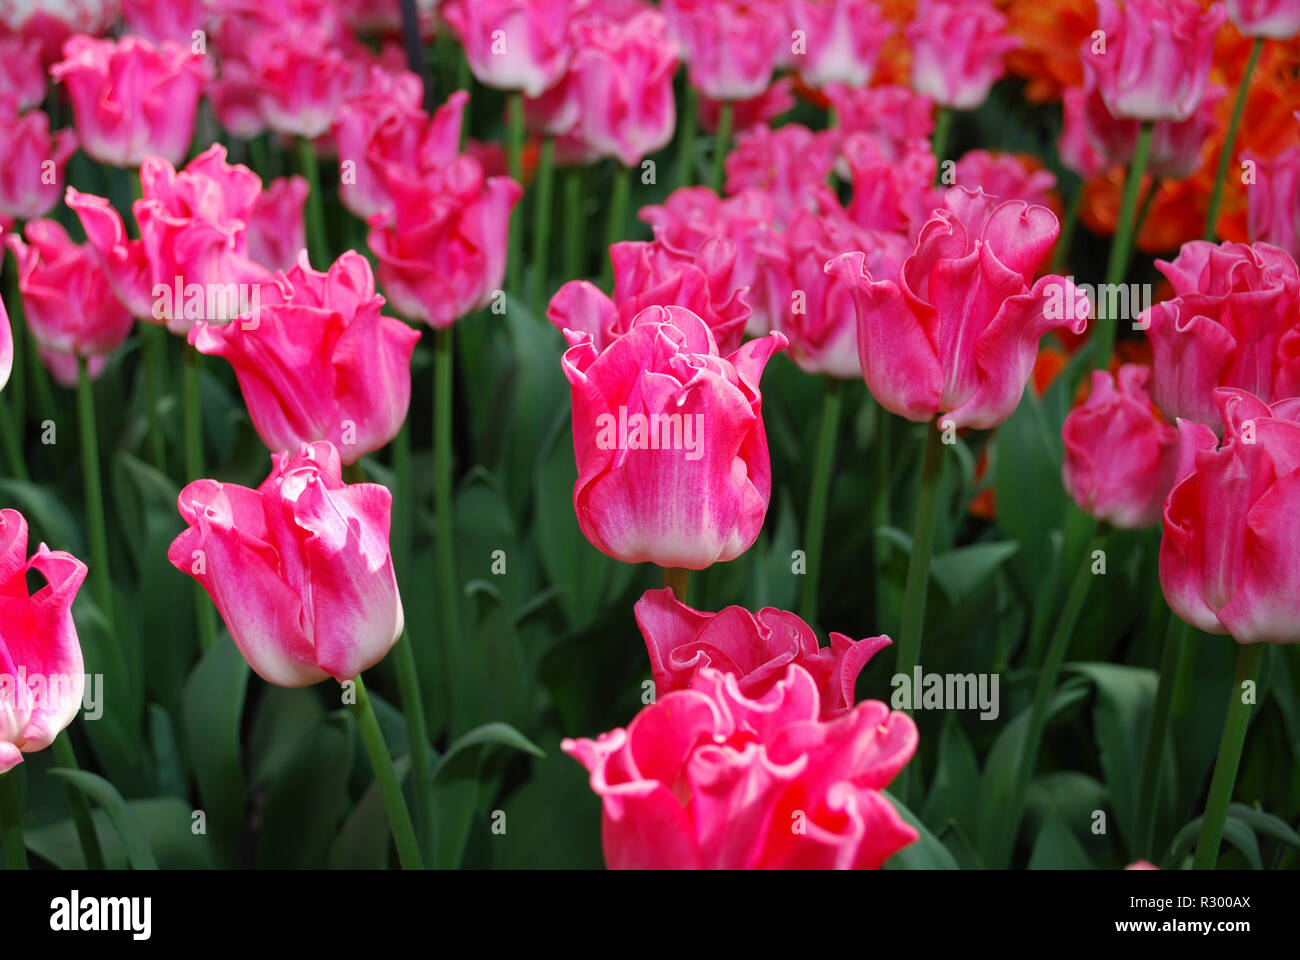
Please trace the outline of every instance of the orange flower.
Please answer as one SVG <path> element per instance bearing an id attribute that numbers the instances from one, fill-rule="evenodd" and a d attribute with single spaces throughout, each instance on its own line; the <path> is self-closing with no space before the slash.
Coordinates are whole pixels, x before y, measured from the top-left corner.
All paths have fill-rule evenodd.
<path id="1" fill-rule="evenodd" d="M 1062 87 L 1081 86 L 1083 81 L 1079 48 L 1097 27 L 1098 17 L 1095 0 L 1058 0 L 1049 4 L 1039 0 L 999 0 L 997 5 L 1009 19 L 1008 31 L 1022 40 L 1023 47 L 1006 55 L 1005 61 L 1009 71 L 1028 80 L 1024 95 L 1030 102 L 1041 103 L 1060 100 Z"/>

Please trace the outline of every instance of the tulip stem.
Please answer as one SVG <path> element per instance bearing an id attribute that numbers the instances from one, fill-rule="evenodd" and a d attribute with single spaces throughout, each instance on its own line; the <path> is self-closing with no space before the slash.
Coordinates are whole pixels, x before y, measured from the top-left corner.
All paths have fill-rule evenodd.
<path id="1" fill-rule="evenodd" d="M 709 185 L 715 192 L 721 195 L 724 183 L 725 161 L 731 144 L 734 113 L 734 105 L 729 101 L 723 101 L 720 107 L 716 132 Z"/>
<path id="2" fill-rule="evenodd" d="M 166 332 L 163 327 L 145 323 L 140 325 L 142 350 L 141 355 L 146 392 L 149 452 L 152 464 L 159 472 L 166 473 L 166 450 L 158 410 L 160 398 L 159 373 L 165 364 Z"/>
<path id="3" fill-rule="evenodd" d="M 1229 165 L 1233 157 L 1233 151 L 1248 94 L 1250 84 L 1266 39 L 1260 35 L 1253 42 L 1250 56 L 1240 83 L 1236 100 L 1219 157 L 1215 183 L 1210 199 L 1205 230 L 1205 240 L 1212 241 L 1216 240 L 1218 216 Z"/>
<path id="4" fill-rule="evenodd" d="M 297 142 L 299 171 L 309 183 L 309 192 L 305 212 L 307 239 L 311 262 L 319 269 L 326 270 L 331 262 L 325 230 L 324 209 L 318 160 L 313 143 L 309 139 L 300 137 Z"/>
<path id="5" fill-rule="evenodd" d="M 438 573 L 443 639 L 444 675 L 454 729 L 461 718 L 455 707 L 460 700 L 461 641 L 459 633 L 459 592 L 456 587 L 454 497 L 452 453 L 452 407 L 454 326 L 435 330 L 434 405 L 435 503 L 438 547 Z"/>
<path id="6" fill-rule="evenodd" d="M 507 98 L 509 115 L 508 138 L 508 167 L 511 178 L 523 188 L 523 154 L 525 135 L 525 126 L 523 94 L 515 90 Z M 522 258 L 522 217 L 516 216 L 510 219 L 508 238 L 507 265 L 507 284 L 509 296 L 522 296 L 521 286 Z"/>
<path id="7" fill-rule="evenodd" d="M 1106 278 L 1111 287 L 1121 282 L 1127 270 L 1134 245 L 1137 207 L 1152 141 L 1153 124 L 1146 120 L 1141 127 L 1133 160 L 1126 176 L 1116 234 L 1111 247 Z M 1110 315 L 1109 310 L 1099 310 L 1092 359 L 1093 369 L 1107 369 L 1114 346 L 1118 317 Z"/>
<path id="8" fill-rule="evenodd" d="M 695 173 L 695 149 L 699 104 L 698 92 L 687 82 L 685 92 L 684 104 L 678 123 L 679 144 L 678 149 L 678 169 L 677 184 L 679 188 L 693 186 Z"/>
<path id="9" fill-rule="evenodd" d="M 8 772 L 0 775 L 0 838 L 5 856 L 5 866 L 11 870 L 27 870 L 28 866 L 22 824 L 22 810 L 17 771 L 12 769 Z"/>
<path id="10" fill-rule="evenodd" d="M 1153 855 L 1155 808 L 1158 801 L 1161 768 L 1170 726 L 1175 690 L 1183 665 L 1185 652 L 1188 648 L 1189 626 L 1175 615 L 1170 615 L 1168 623 L 1139 788 L 1135 835 L 1137 844 L 1134 853 L 1136 857 L 1151 860 Z"/>
<path id="11" fill-rule="evenodd" d="M 202 478 L 204 473 L 201 379 L 201 356 L 196 348 L 190 347 L 185 350 L 184 383 L 185 459 L 185 472 L 187 483 Z M 196 581 L 192 585 L 201 649 L 206 652 L 215 643 L 217 632 L 215 610 L 202 585 Z"/>
<path id="12" fill-rule="evenodd" d="M 1044 661 L 1039 673 L 1033 702 L 1008 804 L 1002 846 L 1003 862 L 1009 865 L 1013 853 L 1030 779 L 1037 764 L 1052 694 L 1077 621 L 1092 580 L 1091 554 L 1102 541 L 1094 535 L 1082 556 L 1076 558 L 1074 575 Z"/>
<path id="13" fill-rule="evenodd" d="M 94 394 L 85 357 L 78 356 L 78 385 L 77 390 L 86 515 L 92 562 L 90 572 L 92 590 L 100 610 L 110 623 L 115 623 L 111 581 L 109 576 L 108 551 L 99 457 Z"/>
<path id="14" fill-rule="evenodd" d="M 562 276 L 567 280 L 576 279 L 587 275 L 587 261 L 585 255 L 586 215 L 583 171 L 579 168 L 572 168 L 564 172 L 564 259 Z"/>
<path id="15" fill-rule="evenodd" d="M 905 585 L 896 674 L 910 675 L 919 663 L 931 558 L 938 517 L 943 470 L 942 432 L 934 423 L 928 426 L 919 486 L 916 519 L 913 534 L 912 548 Z"/>
<path id="16" fill-rule="evenodd" d="M 827 376 L 821 424 L 813 469 L 805 533 L 806 565 L 801 604 L 803 619 L 815 628 L 818 609 L 818 590 L 832 467 L 834 460 L 841 405 L 840 380 Z"/>
<path id="17" fill-rule="evenodd" d="M 540 317 L 547 303 L 549 290 L 548 275 L 555 170 L 554 165 L 554 141 L 550 136 L 542 139 L 536 181 L 536 187 L 532 260 L 533 264 L 534 312 Z"/>
<path id="18" fill-rule="evenodd" d="M 1242 750 L 1255 698 L 1253 694 L 1267 648 L 1266 643 L 1240 644 L 1235 675 L 1199 838 L 1193 862 L 1194 869 L 1214 870 L 1217 863 L 1219 847 L 1237 775 Z M 1248 700 L 1243 689 L 1249 682 L 1253 695 Z"/>
<path id="19" fill-rule="evenodd" d="M 875 403 L 877 428 L 873 442 L 875 449 L 875 477 L 869 535 L 873 562 L 873 598 L 874 610 L 873 623 L 883 630 L 884 615 L 883 578 L 881 574 L 883 566 L 883 553 L 877 532 L 889 524 L 891 483 L 890 462 L 891 414 L 873 399 L 869 402 Z"/>
<path id="20" fill-rule="evenodd" d="M 613 278 L 612 260 L 609 253 L 609 248 L 621 239 L 629 200 L 631 170 L 617 163 L 614 175 L 607 226 L 605 255 L 602 271 L 602 287 L 610 290 Z"/>
<path id="21" fill-rule="evenodd" d="M 9 464 L 11 475 L 18 480 L 27 481 L 29 477 L 24 458 L 20 436 L 19 425 L 8 404 L 0 399 L 0 440 Z"/>
<path id="22" fill-rule="evenodd" d="M 416 838 L 410 814 L 405 802 L 392 760 L 362 678 L 359 674 L 355 679 L 355 702 L 352 707 L 361 737 L 366 749 L 384 800 L 388 819 L 402 869 L 424 869 L 424 863 Z"/>
<path id="23" fill-rule="evenodd" d="M 87 870 L 101 870 L 106 868 L 87 797 L 80 790 L 66 782 L 65 789 L 74 824 L 82 848 Z M 69 732 L 64 731 L 53 741 L 52 748 L 57 766 L 65 769 L 80 770 Z"/>
<path id="24" fill-rule="evenodd" d="M 687 603 L 690 570 L 686 568 L 670 567 L 663 568 L 665 586 L 671 589 L 677 600 L 683 604 Z"/>
<path id="25" fill-rule="evenodd" d="M 932 142 L 932 147 L 937 166 L 936 171 L 936 178 L 941 182 L 943 166 L 947 151 L 955 116 L 953 111 L 946 107 L 940 107 L 937 112 Z"/>
<path id="26" fill-rule="evenodd" d="M 1085 191 L 1085 184 L 1080 182 L 1067 207 L 1059 236 L 1055 245 L 1050 269 L 1052 273 L 1059 273 L 1064 266 L 1073 244 L 1073 237 L 1078 223 Z"/>

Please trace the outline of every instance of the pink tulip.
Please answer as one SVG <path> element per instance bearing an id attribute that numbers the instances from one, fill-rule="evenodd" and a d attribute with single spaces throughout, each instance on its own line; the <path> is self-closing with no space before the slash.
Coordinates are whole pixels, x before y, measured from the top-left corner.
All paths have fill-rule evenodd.
<path id="1" fill-rule="evenodd" d="M 861 228 L 842 215 L 817 216 L 803 211 L 796 213 L 785 234 L 768 234 L 758 247 L 760 261 L 758 291 L 753 295 L 774 328 L 788 337 L 790 358 L 805 372 L 849 380 L 861 376 L 858 345 L 858 322 L 853 289 L 841 276 L 826 273 L 825 266 L 830 259 L 846 251 L 861 250 L 867 254 L 866 264 L 872 276 L 897 281 L 903 261 L 911 254 L 912 246 L 904 236 Z"/>
<path id="2" fill-rule="evenodd" d="M 301 444 L 324 440 L 334 445 L 344 463 L 350 464 L 390 443 L 406 418 L 410 397 L 410 359 L 420 333 L 397 319 L 380 315 L 384 298 L 376 293 L 369 261 L 352 250 L 344 254 L 323 274 L 311 269 L 304 250 L 295 266 L 260 287 L 260 302 L 252 320 L 221 324 L 197 323 L 188 338 L 200 353 L 224 357 L 233 367 L 257 434 L 271 451 L 294 450 Z"/>
<path id="3" fill-rule="evenodd" d="M 838 200 L 827 181 L 835 160 L 835 137 L 828 132 L 815 132 L 799 124 L 788 124 L 778 129 L 755 128 L 738 136 L 736 145 L 725 160 L 726 194 L 733 195 L 749 190 L 764 192 L 771 198 L 776 216 L 774 226 L 783 227 L 795 211 L 828 212 L 839 209 Z"/>
<path id="4" fill-rule="evenodd" d="M 1243 390 L 1220 388 L 1213 392 L 1225 429 L 1221 445 L 1208 425 L 1179 420 L 1180 442 L 1177 481 L 1164 506 L 1160 562 L 1160 580 L 1171 610 L 1192 626 L 1207 633 L 1231 635 L 1238 643 L 1300 643 L 1300 595 L 1295 555 L 1300 509 L 1300 405 L 1295 399 L 1270 406 Z"/>
<path id="5" fill-rule="evenodd" d="M 390 208 L 392 202 L 385 189 L 386 182 L 381 168 L 385 164 L 413 167 L 418 166 L 420 142 L 429 124 L 429 117 L 422 108 L 423 85 L 419 77 L 408 71 L 395 73 L 372 65 L 366 83 L 359 92 L 345 99 L 339 110 L 333 131 L 339 154 L 340 172 L 339 198 L 347 209 L 363 220 Z M 458 136 L 465 95 L 448 100 L 455 112 L 443 110 L 443 124 L 453 121 Z"/>
<path id="6" fill-rule="evenodd" d="M 1241 34 L 1248 36 L 1288 40 L 1300 34 L 1300 7 L 1291 0 L 1225 0 L 1228 17 Z"/>
<path id="7" fill-rule="evenodd" d="M 1175 298 L 1154 305 L 1146 316 L 1155 370 L 1153 397 L 1166 417 L 1192 420 L 1209 425 L 1216 433 L 1224 430 L 1214 392 L 1216 387 L 1242 388 L 1268 403 L 1300 394 L 1300 272 L 1289 254 L 1262 242 L 1252 246 L 1194 241 L 1184 245 L 1175 261 L 1155 263 L 1172 285 Z"/>
<path id="8" fill-rule="evenodd" d="M 730 102 L 732 109 L 732 130 L 737 133 L 743 133 L 757 127 L 769 127 L 774 119 L 794 109 L 796 102 L 793 92 L 794 80 L 790 77 L 783 77 L 776 80 L 760 96 L 746 100 Z M 719 125 L 723 106 L 728 102 L 699 97 L 699 125 L 706 133 L 716 133 Z"/>
<path id="9" fill-rule="evenodd" d="M 1092 371 L 1092 390 L 1087 400 L 1069 413 L 1063 424 L 1064 459 L 1063 474 L 1066 490 L 1082 510 L 1120 529 L 1139 529 L 1158 524 L 1165 498 L 1173 485 L 1177 463 L 1178 432 L 1160 416 L 1147 392 L 1152 368 L 1127 363 L 1120 368 L 1117 379 L 1105 370 Z"/>
<path id="10" fill-rule="evenodd" d="M 184 159 L 193 136 L 198 101 L 208 74 L 203 57 L 170 42 L 157 46 L 132 35 L 116 41 L 74 35 L 64 46 L 64 60 L 50 67 L 51 76 L 69 90 L 79 142 L 86 153 L 98 162 L 121 167 L 139 167 L 148 156 L 162 157 L 174 164 Z"/>
<path id="11" fill-rule="evenodd" d="M 249 76 L 258 89 L 257 105 L 266 124 L 271 130 L 284 135 L 313 139 L 328 133 L 346 96 L 352 91 L 360 74 L 352 52 L 335 43 L 336 22 L 331 18 L 321 22 L 305 19 L 292 21 L 258 37 L 247 49 Z"/>
<path id="12" fill-rule="evenodd" d="M 1244 153 L 1242 158 L 1252 160 L 1256 166 L 1256 182 L 1247 189 L 1249 235 L 1253 241 L 1260 241 L 1283 249 L 1294 259 L 1300 258 L 1300 146 L 1293 146 L 1268 159 Z"/>
<path id="13" fill-rule="evenodd" d="M 839 84 L 829 84 L 823 90 L 834 111 L 837 130 L 844 134 L 859 131 L 872 134 L 900 147 L 918 139 L 928 142 L 934 130 L 933 101 L 928 97 L 915 93 L 907 87 L 890 85 L 859 89 Z"/>
<path id="14" fill-rule="evenodd" d="M 762 525 L 771 492 L 771 473 L 758 384 L 767 360 L 787 343 L 779 332 L 747 343 L 724 359 L 706 323 L 685 307 L 649 307 L 634 319 L 629 330 L 599 352 L 590 334 L 567 330 L 563 368 L 572 388 L 573 434 L 578 471 L 573 504 L 583 533 L 593 545 L 615 559 L 697 569 L 738 557 L 754 542 Z"/>
<path id="15" fill-rule="evenodd" d="M 884 18 L 875 0 L 790 0 L 786 8 L 791 31 L 801 31 L 806 49 L 794 51 L 794 64 L 804 82 L 813 88 L 832 83 L 842 83 L 852 87 L 865 87 L 871 80 L 880 51 L 893 32 L 893 25 Z"/>
<path id="16" fill-rule="evenodd" d="M 169 561 L 203 585 L 220 613 L 236 646 L 255 672 L 269 683 L 289 687 L 306 686 L 331 676 L 341 682 L 353 679 L 382 660 L 403 632 L 403 612 L 390 552 L 391 493 L 379 484 L 343 484 L 339 453 L 328 441 L 273 455 L 272 474 L 255 490 L 206 478 L 192 482 L 179 494 L 179 510 L 188 527 L 171 543 Z"/>
<path id="17" fill-rule="evenodd" d="M 253 261 L 270 270 L 287 269 L 297 261 L 299 253 L 306 247 L 304 209 L 310 187 L 306 179 L 296 174 L 276 179 L 266 186 L 258 197 L 247 224 L 247 239 L 249 255 Z"/>
<path id="18" fill-rule="evenodd" d="M 68 186 L 65 197 L 66 204 L 78 217 L 87 236 L 88 244 L 95 252 L 114 295 L 136 319 L 154 321 L 153 274 L 142 241 L 128 238 L 122 218 L 106 198 L 82 193 Z"/>
<path id="19" fill-rule="evenodd" d="M 992 0 L 919 0 L 914 21 L 906 29 L 912 52 L 912 84 L 918 93 L 931 98 L 941 106 L 959 110 L 971 110 L 985 101 L 994 83 L 1004 74 L 1003 55 L 1020 46 L 1020 41 L 1007 33 L 1007 18 L 994 7 Z"/>
<path id="20" fill-rule="evenodd" d="M 716 100 L 731 101 L 747 100 L 762 94 L 769 84 L 783 46 L 789 42 L 782 13 L 777 5 L 769 0 L 664 0 L 663 7 L 670 33 L 679 45 L 686 63 L 688 82 L 705 96 Z"/>
<path id="21" fill-rule="evenodd" d="M 1206 10 L 1195 0 L 1125 0 L 1122 6 L 1114 0 L 1097 0 L 1099 23 L 1104 41 L 1089 37 L 1081 47 L 1086 84 L 1094 84 L 1113 118 L 1146 121 L 1185 121 L 1195 113 L 1204 95 L 1212 60 L 1214 36 L 1226 17 L 1221 4 L 1215 3 Z"/>
<path id="22" fill-rule="evenodd" d="M 612 341 L 629 330 L 636 316 L 649 306 L 682 306 L 699 316 L 709 326 L 720 352 L 728 355 L 738 349 L 751 311 L 742 288 L 735 284 L 736 244 L 723 237 L 711 237 L 692 257 L 679 254 L 660 243 L 620 242 L 609 247 L 615 281 L 612 299 L 588 281 L 569 281 L 553 296 L 547 311 L 548 318 L 561 331 L 572 330 L 591 335 L 596 352 L 602 352 Z"/>
<path id="23" fill-rule="evenodd" d="M 26 39 L 34 39 L 40 43 L 42 65 L 47 66 L 60 58 L 64 42 L 74 34 L 100 35 L 110 27 L 117 16 L 119 0 L 0 0 L 0 33 L 12 32 Z"/>
<path id="24" fill-rule="evenodd" d="M 0 98 L 0 227 L 15 220 L 32 220 L 47 214 L 57 202 L 62 191 L 66 164 L 77 148 L 72 130 L 60 130 L 51 135 L 48 116 L 37 108 L 18 116 L 13 99 Z"/>
<path id="25" fill-rule="evenodd" d="M 20 36 L 0 36 L 0 101 L 12 100 L 16 114 L 41 104 L 46 96 L 47 78 L 45 68 L 41 59 L 41 44 L 39 40 Z"/>
<path id="26" fill-rule="evenodd" d="M 737 675 L 701 667 L 688 688 L 671 692 L 644 709 L 626 729 L 618 728 L 595 739 L 564 740 L 561 748 L 590 771 L 590 787 L 603 800 L 602 837 L 606 866 L 617 869 L 875 869 L 918 837 L 882 792 L 916 750 L 917 734 L 913 720 L 877 701 L 865 701 L 837 719 L 822 722 L 817 680 L 803 667 L 792 662 L 781 679 L 759 698 L 743 694 Z"/>
<path id="27" fill-rule="evenodd" d="M 155 44 L 161 44 L 169 41 L 184 46 L 190 46 L 195 40 L 195 31 L 201 31 L 205 28 L 212 5 L 211 0 L 121 0 L 122 17 L 130 33 L 138 35 Z"/>
<path id="28" fill-rule="evenodd" d="M 0 509 L 0 775 L 22 762 L 22 754 L 43 750 L 74 720 L 81 708 L 85 681 L 85 667 L 71 607 L 88 570 L 84 564 L 69 553 L 49 550 L 45 543 L 28 559 L 28 526 L 23 516 L 14 509 Z M 28 583 L 30 574 L 36 574 L 45 583 L 32 595 Z"/>
<path id="29" fill-rule="evenodd" d="M 1047 208 L 1018 201 L 1002 201 L 955 186 L 947 192 L 943 205 L 921 231 L 914 253 L 905 262 L 898 282 L 876 280 L 865 270 L 865 253 L 849 252 L 829 262 L 826 268 L 847 280 L 855 291 L 861 366 L 871 394 L 889 411 L 921 423 L 942 412 L 941 425 L 987 429 L 1004 421 L 1017 407 L 1036 360 L 1039 339 L 1053 328 L 1067 327 L 1081 334 L 1090 311 L 1088 301 L 1067 278 L 1048 274 L 1034 283 L 1036 272 L 1051 250 L 1060 230 L 1056 216 Z"/>
<path id="30" fill-rule="evenodd" d="M 754 613 L 734 605 L 716 613 L 700 612 L 678 601 L 670 588 L 647 591 L 635 606 L 636 619 L 646 644 L 658 699 L 675 690 L 687 690 L 700 671 L 708 667 L 735 676 L 738 689 L 747 698 L 762 699 L 786 676 L 788 665 L 797 664 L 809 673 L 817 684 L 821 703 L 820 720 L 827 721 L 850 711 L 856 701 L 855 687 L 858 674 L 878 651 L 893 642 L 884 635 L 856 641 L 840 633 L 830 633 L 831 647 L 821 647 L 812 629 L 795 614 L 769 607 Z"/>
<path id="31" fill-rule="evenodd" d="M 566 69 L 571 52 L 568 35 L 571 0 L 445 0 L 440 11 L 460 39 L 472 71 L 480 82 L 495 89 L 523 91 L 528 97 L 536 97 L 559 81 Z"/>
<path id="32" fill-rule="evenodd" d="M 7 311 L 2 300 L 0 300 L 0 392 L 6 386 L 12 371 L 14 356 L 14 347 L 11 327 Z"/>
<path id="33" fill-rule="evenodd" d="M 1057 183 L 1055 175 L 1044 169 L 1031 167 L 1020 157 L 1012 154 L 981 150 L 972 150 L 963 155 L 954 166 L 954 182 L 970 190 L 981 189 L 990 196 L 1003 200 L 1021 200 L 1030 204 L 1050 206 Z"/>
<path id="34" fill-rule="evenodd" d="M 90 378 L 97 378 L 107 364 L 108 357 L 121 345 L 132 329 L 132 316 L 115 298 L 96 255 L 89 245 L 74 244 L 62 226 L 55 221 L 40 219 L 29 222 L 24 229 L 26 243 L 15 233 L 4 238 L 19 267 L 19 287 L 26 320 L 43 362 L 61 385 L 73 388 L 78 382 L 78 359 L 86 359 Z"/>
<path id="35" fill-rule="evenodd" d="M 847 211 L 849 218 L 865 228 L 886 232 L 904 234 L 914 239 L 935 209 L 943 204 L 943 190 L 933 186 L 938 165 L 928 139 L 919 137 L 901 143 L 866 131 L 852 131 L 842 138 L 841 147 L 843 161 L 853 188 L 853 196 Z"/>

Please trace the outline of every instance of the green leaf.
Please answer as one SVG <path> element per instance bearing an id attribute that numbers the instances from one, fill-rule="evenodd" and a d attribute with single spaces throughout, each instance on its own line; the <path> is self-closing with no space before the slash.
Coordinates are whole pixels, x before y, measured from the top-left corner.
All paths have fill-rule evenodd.
<path id="1" fill-rule="evenodd" d="M 894 806 L 902 818 L 919 832 L 919 839 L 895 854 L 886 861 L 884 869 L 957 870 L 959 865 L 948 850 L 903 803 L 887 791 L 884 791 L 885 796 Z"/>
<path id="2" fill-rule="evenodd" d="M 250 668 L 228 637 L 223 634 L 192 671 L 184 686 L 182 715 L 187 751 L 194 769 L 214 845 L 228 865 L 233 865 L 243 828 L 246 795 L 241 765 L 240 727 Z"/>
<path id="3" fill-rule="evenodd" d="M 924 821 L 937 829 L 949 823 L 957 823 L 966 834 L 972 832 L 975 826 L 971 798 L 977 795 L 979 784 L 979 770 L 975 753 L 954 713 L 950 712 L 945 720 L 939 741 L 938 759 L 934 778 L 922 810 Z"/>
<path id="4" fill-rule="evenodd" d="M 1048 818 L 1037 835 L 1027 868 L 1033 870 L 1050 869 L 1087 869 L 1093 866 L 1087 855 L 1070 829 L 1062 820 L 1054 816 Z"/>
<path id="5" fill-rule="evenodd" d="M 1240 851 L 1253 869 L 1262 869 L 1262 863 L 1256 834 L 1247 823 L 1230 814 L 1224 825 L 1223 838 Z M 1175 837 L 1162 866 L 1168 868 L 1179 865 L 1192 852 L 1198 841 L 1203 817 L 1199 817 L 1184 826 Z"/>
<path id="6" fill-rule="evenodd" d="M 262 814 L 258 846 L 260 866 L 272 868 L 322 868 L 328 865 L 336 830 L 347 804 L 347 788 L 352 770 L 354 737 L 351 716 L 340 711 L 326 716 L 298 737 L 289 760 L 268 783 Z"/>
<path id="7" fill-rule="evenodd" d="M 173 797 L 127 800 L 126 809 L 132 821 L 138 826 L 147 846 L 155 854 L 160 869 L 212 869 L 218 865 L 208 835 L 196 833 L 190 804 Z M 85 861 L 73 821 L 69 818 L 39 827 L 25 829 L 24 836 L 29 852 L 61 870 L 85 870 Z M 125 869 L 128 865 L 127 853 L 120 836 L 105 810 L 93 809 L 92 817 L 107 869 Z"/>
<path id="8" fill-rule="evenodd" d="M 102 807 L 122 840 L 130 868 L 136 870 L 154 870 L 158 867 L 153 853 L 117 789 L 109 782 L 96 774 L 81 770 L 54 768 L 48 772 L 67 781 Z"/>
<path id="9" fill-rule="evenodd" d="M 952 605 L 956 606 L 989 582 L 1002 564 L 1019 551 L 1019 544 L 1013 541 L 983 542 L 956 548 L 933 557 L 931 563 L 931 576 L 944 591 Z"/>
<path id="10" fill-rule="evenodd" d="M 1235 801 L 1229 805 L 1229 815 L 1241 821 L 1253 829 L 1255 833 L 1271 836 L 1295 848 L 1300 849 L 1300 835 L 1285 822 L 1276 816 Z"/>
<path id="11" fill-rule="evenodd" d="M 378 781 L 372 781 L 345 821 L 331 847 L 329 866 L 334 869 L 385 869 L 389 866 L 391 839 L 391 830 L 381 789 Z M 399 785 L 403 783 L 410 769 L 410 756 L 403 756 L 394 761 L 394 768 Z"/>

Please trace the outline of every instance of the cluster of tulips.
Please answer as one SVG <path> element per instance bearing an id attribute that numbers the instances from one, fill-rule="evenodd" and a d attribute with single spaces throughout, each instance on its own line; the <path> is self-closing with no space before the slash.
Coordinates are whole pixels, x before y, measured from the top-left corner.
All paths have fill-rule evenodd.
<path id="1" fill-rule="evenodd" d="M 231 648 L 273 689 L 337 682 L 326 697 L 359 735 L 387 825 L 367 863 L 418 867 L 460 862 L 471 818 L 445 780 L 468 776 L 484 800 L 509 796 L 521 769 L 583 765 L 598 801 L 604 862 L 611 868 L 875 868 L 893 864 L 1009 866 L 1022 845 L 1040 865 L 1054 848 L 1038 790 L 1049 722 L 1082 695 L 1061 673 L 1105 561 L 1138 569 L 1125 627 L 1160 664 L 1126 714 L 1135 749 L 1090 807 L 1124 809 L 1124 862 L 1186 864 L 1193 848 L 1161 823 L 1161 810 L 1196 808 L 1194 865 L 1213 869 L 1230 819 L 1300 845 L 1283 818 L 1231 801 L 1260 683 L 1295 709 L 1290 673 L 1263 672 L 1265 651 L 1300 639 L 1300 85 L 1300 5 L 1288 0 L 471 0 L 0 0 L 0 224 L 11 259 L 0 318 L 0 507 L 0 580 L 0 822 L 6 866 L 56 859 L 24 797 L 24 757 L 51 748 L 83 865 L 148 858 L 148 808 L 130 806 L 163 776 L 111 783 L 135 758 L 90 727 L 72 740 L 89 675 L 151 697 L 148 748 L 164 760 L 177 718 L 204 808 L 229 799 L 247 677 L 228 665 Z M 990 477 L 1016 471 L 1029 443 L 1055 444 L 1061 530 L 1019 528 L 1041 559 L 991 668 L 1025 667 L 1023 712 L 992 752 L 1005 771 L 980 840 L 967 842 L 954 777 L 977 760 L 954 720 L 931 732 L 920 704 L 859 698 L 858 683 L 910 680 L 937 646 L 932 584 L 1011 582 L 998 566 L 1016 551 L 960 532 L 1021 510 Z M 533 745 L 536 660 L 487 644 L 551 604 L 612 646 L 634 618 L 645 644 L 631 670 L 578 673 L 595 684 L 648 674 L 638 714 L 591 740 L 552 690 L 564 759 Z M 1209 785 L 1170 775 L 1180 696 L 1208 661 L 1205 634 L 1228 635 L 1240 647 L 1235 677 L 1219 670 L 1198 710 L 1223 732 Z M 1054 130 L 1052 158 L 953 145 L 1011 122 L 990 100 L 996 85 Z M 774 472 L 762 379 L 821 406 L 808 440 L 784 426 L 801 479 Z M 837 514 L 866 518 L 861 556 L 835 550 L 837 469 L 849 436 L 871 456 L 863 492 Z M 75 391 L 81 508 L 58 502 L 68 479 L 52 466 L 63 390 Z M 1116 302 L 1143 253 L 1163 252 L 1158 302 L 1127 311 Z M 510 522 L 497 525 L 468 494 L 493 449 Z M 231 818 L 214 817 L 216 861 L 234 865 L 249 813 L 240 785 Z M 814 631 L 867 596 L 876 637 Z M 1010 428 L 1051 389 L 1069 415 L 1045 432 Z M 1103 286 L 1065 273 L 1109 233 Z M 554 560 L 571 523 L 609 562 Z M 787 538 L 768 508 L 792 482 L 803 525 Z M 452 764 L 492 742 L 537 755 L 498 763 Z M 494 619 L 479 609 L 550 581 L 550 593 Z M 147 674 L 158 644 L 180 648 L 172 677 Z M 750 553 L 746 586 L 704 577 Z M 525 538 L 543 555 L 542 571 L 516 572 Z M 29 521 L 56 545 L 88 552 L 29 548 Z M 643 590 L 637 564 L 662 568 L 662 587 Z M 573 437 L 557 460 L 535 436 Z M 571 401 L 548 415 L 560 371 Z M 371 668 L 396 708 L 362 683 Z M 117 721 L 137 743 L 143 714 Z M 956 493 L 979 489 L 947 525 Z M 852 600 L 832 600 L 833 565 Z M 551 495 L 572 481 L 572 513 Z"/>

